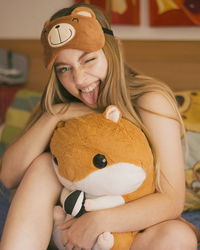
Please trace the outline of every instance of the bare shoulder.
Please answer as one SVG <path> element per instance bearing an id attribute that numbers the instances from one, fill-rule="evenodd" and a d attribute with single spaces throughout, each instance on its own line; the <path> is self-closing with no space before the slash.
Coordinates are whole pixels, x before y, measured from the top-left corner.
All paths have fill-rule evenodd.
<path id="1" fill-rule="evenodd" d="M 150 92 L 145 94 L 138 99 L 138 104 L 141 108 L 160 114 L 166 116 L 172 116 L 172 117 L 176 116 L 175 107 L 175 103 L 171 100 L 169 99 L 165 96 L 160 93 L 156 92 Z M 141 114 L 142 113 L 142 109 L 138 108 L 138 110 Z M 147 113 L 146 111 L 145 113 Z M 144 116 L 144 113 L 143 114 Z"/>
<path id="2" fill-rule="evenodd" d="M 151 92 L 146 94 L 139 98 L 138 102 L 138 106 L 142 108 L 137 109 L 144 124 L 149 131 L 152 135 L 153 137 L 157 138 L 159 134 L 159 140 L 161 137 L 161 135 L 169 135 L 176 134 L 180 137 L 181 129 L 179 120 L 175 106 L 176 105 L 174 101 L 169 99 L 163 95 L 159 93 L 155 92 Z"/>

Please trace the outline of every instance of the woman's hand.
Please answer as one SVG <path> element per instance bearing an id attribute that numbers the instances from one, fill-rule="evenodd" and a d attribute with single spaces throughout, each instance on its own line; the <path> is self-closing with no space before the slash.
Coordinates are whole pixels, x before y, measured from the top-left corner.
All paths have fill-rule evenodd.
<path id="1" fill-rule="evenodd" d="M 91 249 L 95 243 L 96 240 L 99 234 L 103 232 L 101 230 L 102 220 L 99 215 L 101 213 L 95 212 L 90 212 L 85 214 L 78 218 L 74 218 L 64 223 L 63 225 L 59 226 L 60 231 L 61 230 L 66 230 L 63 235 L 63 245 L 65 246 L 66 250 L 71 250 L 74 246 L 74 249 Z"/>
<path id="2" fill-rule="evenodd" d="M 94 110 L 85 105 L 86 104 L 75 102 L 77 103 L 73 102 L 69 104 L 57 104 L 53 106 L 53 110 L 55 113 L 58 119 L 58 121 L 65 121 L 73 118 L 78 117 L 95 112 Z"/>

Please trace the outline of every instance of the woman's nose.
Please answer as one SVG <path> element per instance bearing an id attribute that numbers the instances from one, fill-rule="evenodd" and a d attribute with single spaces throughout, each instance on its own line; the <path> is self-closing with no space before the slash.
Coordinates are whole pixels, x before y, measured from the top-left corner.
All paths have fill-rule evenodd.
<path id="1" fill-rule="evenodd" d="M 74 82 L 79 86 L 85 83 L 86 83 L 86 75 L 84 70 L 82 69 L 77 69 L 73 71 L 73 74 Z"/>

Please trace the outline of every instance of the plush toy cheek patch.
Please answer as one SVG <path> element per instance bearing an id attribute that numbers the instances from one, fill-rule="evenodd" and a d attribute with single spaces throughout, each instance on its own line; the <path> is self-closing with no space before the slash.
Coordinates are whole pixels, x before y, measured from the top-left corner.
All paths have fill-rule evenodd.
<path id="1" fill-rule="evenodd" d="M 84 7 L 79 7 L 74 9 L 70 15 L 64 16 L 51 21 L 47 21 L 44 26 L 41 36 L 41 41 L 44 49 L 45 65 L 49 70 L 52 67 L 57 55 L 61 50 L 66 49 L 76 49 L 81 50 L 85 52 L 91 52 L 99 50 L 103 48 L 105 41 L 104 32 L 94 13 L 90 8 Z"/>

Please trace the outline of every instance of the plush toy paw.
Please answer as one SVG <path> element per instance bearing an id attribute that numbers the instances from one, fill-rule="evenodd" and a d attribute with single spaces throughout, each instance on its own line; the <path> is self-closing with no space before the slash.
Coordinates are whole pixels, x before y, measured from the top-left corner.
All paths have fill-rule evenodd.
<path id="1" fill-rule="evenodd" d="M 91 211 L 96 210 L 95 207 L 95 201 L 91 199 L 86 199 L 84 205 L 86 211 Z"/>
<path id="2" fill-rule="evenodd" d="M 60 224 L 64 223 L 66 216 L 66 215 L 61 206 L 56 206 L 54 207 L 53 216 L 54 222 L 54 226 L 60 225 Z"/>
<path id="3" fill-rule="evenodd" d="M 114 244 L 114 239 L 113 235 L 109 232 L 105 232 L 103 233 L 99 236 L 95 245 L 93 248 L 93 250 L 108 250 L 112 248 Z"/>

